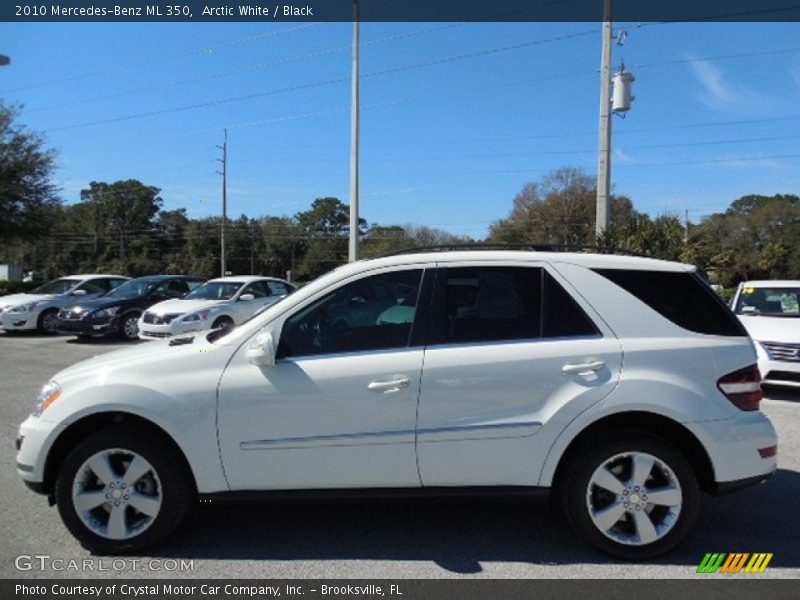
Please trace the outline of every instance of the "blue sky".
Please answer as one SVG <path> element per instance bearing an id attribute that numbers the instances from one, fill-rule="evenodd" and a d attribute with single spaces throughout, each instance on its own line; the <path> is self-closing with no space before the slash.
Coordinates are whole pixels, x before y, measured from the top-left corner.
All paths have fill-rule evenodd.
<path id="1" fill-rule="evenodd" d="M 206 216 L 220 211 L 220 179 L 216 172 L 223 127 L 229 127 L 229 216 L 291 215 L 308 207 L 315 197 L 336 196 L 348 202 L 351 24 L 166 24 L 5 24 L 0 25 L 1 52 L 12 56 L 12 66 L 0 68 L 0 98 L 26 105 L 21 121 L 46 135 L 48 143 L 59 150 L 57 178 L 66 202 L 75 202 L 88 182 L 134 178 L 161 188 L 166 209 L 185 207 L 191 216 Z M 508 214 L 513 198 L 523 185 L 560 166 L 573 165 L 596 171 L 600 44 L 600 27 L 594 23 L 367 23 L 362 25 L 362 216 L 370 222 L 426 224 L 477 237 L 485 235 L 489 223 Z M 614 118 L 612 182 L 617 192 L 631 197 L 637 209 L 654 214 L 689 211 L 692 221 L 724 207 L 742 194 L 800 193 L 800 24 L 690 24 L 616 24 L 629 33 L 625 46 L 614 48 L 614 64 L 623 60 L 636 77 L 634 108 L 625 119 Z"/>

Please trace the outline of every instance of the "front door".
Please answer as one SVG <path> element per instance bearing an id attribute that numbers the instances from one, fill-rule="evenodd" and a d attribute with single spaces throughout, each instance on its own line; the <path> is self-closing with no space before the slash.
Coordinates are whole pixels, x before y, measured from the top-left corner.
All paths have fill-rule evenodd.
<path id="1" fill-rule="evenodd" d="M 219 390 L 219 440 L 225 471 L 232 490 L 420 486 L 415 453 L 415 424 L 423 354 L 422 337 L 414 332 L 423 278 L 423 268 L 409 268 L 378 273 L 346 282 L 334 290 L 316 296 L 267 327 L 280 330 L 277 360 L 273 367 L 256 367 L 245 359 L 246 343 L 240 348 L 223 374 Z"/>

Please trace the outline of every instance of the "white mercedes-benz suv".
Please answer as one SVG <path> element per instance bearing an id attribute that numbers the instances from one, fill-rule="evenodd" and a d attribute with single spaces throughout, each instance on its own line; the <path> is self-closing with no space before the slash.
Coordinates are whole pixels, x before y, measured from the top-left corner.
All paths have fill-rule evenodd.
<path id="1" fill-rule="evenodd" d="M 43 387 L 31 416 L 19 427 L 17 472 L 30 487 L 53 498 L 67 527 L 85 547 L 101 553 L 134 552 L 163 540 L 178 524 L 193 501 L 231 495 L 357 492 L 444 494 L 553 491 L 575 529 L 599 550 L 624 559 L 644 559 L 670 550 L 688 534 L 697 515 L 701 491 L 716 494 L 764 481 L 776 468 L 777 441 L 774 428 L 758 407 L 762 396 L 754 346 L 741 324 L 689 265 L 616 255 L 479 249 L 470 251 L 415 252 L 353 263 L 326 274 L 259 313 L 240 326 L 107 353 L 61 371 Z"/>

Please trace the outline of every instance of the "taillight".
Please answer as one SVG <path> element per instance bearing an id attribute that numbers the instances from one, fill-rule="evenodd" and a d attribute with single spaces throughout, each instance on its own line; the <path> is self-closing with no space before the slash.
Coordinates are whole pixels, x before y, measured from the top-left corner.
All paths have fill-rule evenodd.
<path id="1" fill-rule="evenodd" d="M 753 411 L 759 409 L 759 404 L 763 397 L 761 386 L 761 377 L 757 365 L 754 364 L 739 370 L 729 373 L 718 380 L 717 385 L 723 394 L 738 408 L 745 411 Z"/>

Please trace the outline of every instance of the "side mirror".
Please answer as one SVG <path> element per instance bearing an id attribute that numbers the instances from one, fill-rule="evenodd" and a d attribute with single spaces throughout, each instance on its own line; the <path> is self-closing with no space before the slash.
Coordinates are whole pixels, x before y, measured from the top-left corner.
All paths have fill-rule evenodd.
<path id="1" fill-rule="evenodd" d="M 253 301 L 255 297 L 252 293 L 246 293 L 239 296 L 239 301 L 247 302 L 252 301 Z"/>
<path id="2" fill-rule="evenodd" d="M 76 296 L 82 296 L 87 294 L 86 290 L 82 289 L 77 289 L 72 292 L 71 295 Z"/>
<path id="3" fill-rule="evenodd" d="M 251 364 L 261 367 L 274 367 L 276 359 L 276 344 L 272 332 L 268 331 L 263 331 L 254 337 L 246 351 L 246 357 Z"/>

